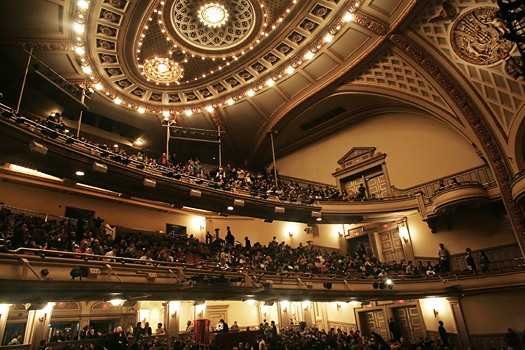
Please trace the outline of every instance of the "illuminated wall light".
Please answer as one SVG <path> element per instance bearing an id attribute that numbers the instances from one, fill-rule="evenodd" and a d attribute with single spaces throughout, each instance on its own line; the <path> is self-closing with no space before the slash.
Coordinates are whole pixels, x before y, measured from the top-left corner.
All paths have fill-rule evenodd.
<path id="1" fill-rule="evenodd" d="M 84 73 L 89 74 L 91 74 L 91 68 L 88 66 L 84 67 L 82 68 L 84 69 L 82 69 Z"/>
<path id="2" fill-rule="evenodd" d="M 139 139 L 138 139 L 134 142 L 138 145 L 142 145 L 143 143 L 143 141 Z"/>
<path id="3" fill-rule="evenodd" d="M 76 53 L 80 55 L 82 55 L 86 52 L 85 51 L 82 47 L 77 47 L 75 50 Z"/>
<path id="4" fill-rule="evenodd" d="M 139 107 L 138 110 L 139 113 L 144 113 L 146 111 L 145 108 L 141 107 Z"/>
<path id="5" fill-rule="evenodd" d="M 74 30 L 78 33 L 83 33 L 84 31 L 84 26 L 78 23 L 75 23 L 74 26 Z"/>
<path id="6" fill-rule="evenodd" d="M 251 90 L 248 90 L 247 94 L 249 94 L 247 95 L 251 97 L 254 96 L 255 93 L 253 89 L 249 89 Z"/>
<path id="7" fill-rule="evenodd" d="M 233 99 L 230 99 L 227 101 L 228 105 L 233 105 L 234 102 Z"/>
<path id="8" fill-rule="evenodd" d="M 89 7 L 89 3 L 88 2 L 84 0 L 80 0 L 80 2 L 79 0 L 77 4 L 80 8 L 84 9 L 87 9 Z"/>
<path id="9" fill-rule="evenodd" d="M 288 74 L 292 74 L 294 72 L 294 68 L 291 66 L 289 66 L 286 70 L 286 71 Z"/>
<path id="10" fill-rule="evenodd" d="M 333 36 L 331 34 L 327 34 L 324 38 L 324 39 L 327 43 L 332 41 L 333 40 Z"/>
<path id="11" fill-rule="evenodd" d="M 117 97 L 117 98 L 114 99 L 114 103 L 117 104 L 121 104 L 122 100 L 121 99 Z"/>
<path id="12" fill-rule="evenodd" d="M 206 110 L 211 113 L 212 111 L 213 113 L 213 108 L 210 104 L 210 106 L 208 106 L 207 105 Z"/>
<path id="13" fill-rule="evenodd" d="M 256 301 L 252 299 L 248 299 L 247 301 L 246 299 L 246 303 L 250 305 L 253 305 L 255 302 Z"/>
<path id="14" fill-rule="evenodd" d="M 187 116 L 191 116 L 192 115 L 192 111 L 190 110 L 186 110 L 185 113 Z"/>
<path id="15" fill-rule="evenodd" d="M 273 79 L 270 79 L 266 82 L 267 86 L 273 86 L 274 84 L 274 83 Z"/>
<path id="16" fill-rule="evenodd" d="M 110 303 L 114 306 L 120 306 L 124 301 L 125 300 L 117 299 L 114 299 L 110 300 Z"/>
<path id="17" fill-rule="evenodd" d="M 305 54 L 305 58 L 308 59 L 309 59 L 313 58 L 314 54 L 310 51 L 309 51 Z"/>

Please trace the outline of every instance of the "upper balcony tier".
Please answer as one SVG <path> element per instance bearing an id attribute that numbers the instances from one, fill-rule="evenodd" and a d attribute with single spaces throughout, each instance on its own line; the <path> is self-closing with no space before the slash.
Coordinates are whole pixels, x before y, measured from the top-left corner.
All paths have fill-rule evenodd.
<path id="1" fill-rule="evenodd" d="M 431 197 L 417 187 L 412 190 L 406 190 L 394 197 L 365 201 L 318 200 L 283 197 L 273 193 L 222 186 L 216 183 L 179 174 L 161 166 L 152 167 L 135 159 L 113 156 L 111 152 L 73 138 L 66 134 L 60 134 L 26 118 L 3 113 L 0 119 L 0 158 L 3 162 L 26 166 L 60 179 L 31 179 L 43 186 L 53 187 L 68 186 L 74 192 L 78 178 L 75 173 L 80 171 L 85 174 L 81 179 L 83 184 L 109 190 L 105 195 L 154 201 L 155 205 L 173 208 L 192 207 L 218 213 L 227 213 L 228 207 L 235 207 L 234 214 L 265 219 L 300 222 L 313 224 L 318 222 L 335 224 L 397 219 L 418 211 L 426 216 L 450 211 L 462 203 L 481 203 L 500 196 L 494 183 L 472 184 L 439 191 Z M 0 177 L 18 182 L 22 176 L 5 170 L 0 170 Z M 481 172 L 486 175 L 491 172 L 487 166 L 467 172 L 466 176 Z M 433 182 L 424 188 L 436 186 Z M 49 137 L 50 132 L 55 133 L 54 137 Z"/>
<path id="2" fill-rule="evenodd" d="M 432 197 L 432 209 L 434 214 L 444 214 L 455 213 L 473 209 L 489 202 L 490 198 L 488 193 L 484 186 L 476 182 L 468 182 L 455 185 L 450 185 L 443 188 L 434 193 Z"/>

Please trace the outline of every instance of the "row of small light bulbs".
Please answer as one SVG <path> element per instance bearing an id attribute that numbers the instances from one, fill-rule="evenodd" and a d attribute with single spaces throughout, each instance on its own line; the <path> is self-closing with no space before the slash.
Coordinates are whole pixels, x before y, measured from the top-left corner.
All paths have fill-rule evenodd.
<path id="1" fill-rule="evenodd" d="M 342 22 L 340 20 L 336 27 L 329 29 L 323 39 L 319 42 L 317 46 L 308 51 L 297 60 L 285 69 L 286 70 L 269 79 L 265 82 L 254 86 L 247 91 L 224 101 L 229 105 L 233 105 L 235 101 L 246 96 L 252 97 L 258 91 L 264 88 L 265 85 L 269 87 L 273 86 L 277 80 L 283 77 L 284 73 L 291 75 L 299 65 L 313 58 L 315 52 L 320 49 L 323 45 L 331 42 L 334 36 L 341 28 L 342 23 L 347 23 L 352 21 L 354 18 L 354 12 L 346 11 L 342 18 Z M 214 108 L 222 106 L 222 101 L 215 106 L 211 105 L 204 107 L 198 107 L 191 109 L 180 109 L 173 114 L 179 114 L 183 113 L 188 116 L 190 116 L 195 112 L 200 112 L 205 108 L 209 113 L 213 112 Z M 168 120 L 172 113 L 169 109 L 162 112 L 165 120 Z M 112 100 L 117 104 L 121 104 L 123 100 L 117 96 Z M 145 113 L 147 108 L 138 106 L 137 111 L 140 113 Z M 103 90 L 103 86 L 100 82 L 93 86 L 98 90 Z M 354 11 L 360 6 L 360 2 L 356 2 L 353 7 Z M 110 91 L 107 90 L 105 94 L 110 95 Z M 131 103 L 127 105 L 131 108 Z M 86 0 L 80 0 L 79 3 L 84 1 Z M 94 80 L 93 75 L 90 79 Z"/>
<path id="2" fill-rule="evenodd" d="M 73 28 L 77 35 L 76 39 L 77 39 L 75 51 L 79 57 L 81 63 L 82 69 L 84 73 L 90 75 L 92 72 L 91 68 L 85 56 L 86 51 L 84 47 L 84 40 L 82 35 L 85 31 L 85 17 L 90 4 L 90 2 L 86 0 L 79 0 L 77 3 L 77 13 L 75 21 Z"/>
<path id="3" fill-rule="evenodd" d="M 255 46 L 259 44 L 266 38 L 267 38 L 272 30 L 276 29 L 279 24 L 283 22 L 286 16 L 290 14 L 292 9 L 297 2 L 297 0 L 293 0 L 292 5 L 284 11 L 284 16 L 282 16 L 270 27 L 267 22 L 268 17 L 268 13 L 263 3 L 260 5 L 263 12 L 263 27 L 267 28 L 267 31 L 262 31 L 260 35 L 249 45 L 249 51 L 253 50 Z M 228 66 L 238 60 L 242 56 L 246 54 L 244 50 L 228 56 L 220 56 L 208 58 L 213 61 L 218 60 L 226 61 L 228 58 L 229 61 L 209 71 L 208 75 L 214 73 L 223 69 L 223 65 Z M 159 23 L 166 40 L 169 41 L 174 41 L 169 35 L 163 21 L 159 19 Z M 160 3 L 161 7 L 160 10 L 155 8 L 154 13 L 158 14 L 160 18 L 162 13 L 162 7 L 166 3 L 162 0 Z M 137 44 L 141 46 L 146 34 L 142 32 Z M 207 74 L 203 74 L 202 76 L 194 78 L 194 81 L 207 77 Z M 189 51 L 193 59 L 198 53 Z M 175 44 L 174 44 L 174 50 L 179 47 Z M 149 21 L 153 21 L 153 18 L 149 16 Z M 206 60 L 206 56 L 202 56 L 201 59 Z M 145 25 L 144 30 L 148 29 L 148 25 Z M 139 54 L 141 49 L 136 49 Z M 183 53 L 186 53 L 186 50 L 182 50 Z M 180 82 L 175 82 L 179 85 L 180 85 Z M 183 62 L 187 62 L 186 58 Z M 173 53 L 170 50 L 169 54 Z M 138 56 L 137 60 L 141 59 Z M 188 79 L 186 83 L 190 82 Z"/>

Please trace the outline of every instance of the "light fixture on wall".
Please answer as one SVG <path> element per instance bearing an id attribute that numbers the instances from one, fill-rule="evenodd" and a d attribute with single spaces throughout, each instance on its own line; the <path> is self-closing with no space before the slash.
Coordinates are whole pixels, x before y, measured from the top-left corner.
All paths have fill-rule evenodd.
<path id="1" fill-rule="evenodd" d="M 293 233 L 289 232 L 289 237 L 292 238 L 293 237 Z"/>
<path id="2" fill-rule="evenodd" d="M 339 237 L 342 238 L 343 236 L 344 235 L 340 232 L 338 232 Z"/>
<path id="3" fill-rule="evenodd" d="M 109 301 L 112 304 L 110 305 L 117 306 L 121 306 L 121 304 L 125 301 L 121 299 L 113 299 Z"/>
<path id="4" fill-rule="evenodd" d="M 342 307 L 343 306 L 339 303 L 336 303 L 336 307 L 337 311 L 340 311 Z"/>
<path id="5" fill-rule="evenodd" d="M 433 311 L 434 317 L 437 318 L 438 313 L 439 315 L 439 310 L 438 310 L 434 308 Z"/>

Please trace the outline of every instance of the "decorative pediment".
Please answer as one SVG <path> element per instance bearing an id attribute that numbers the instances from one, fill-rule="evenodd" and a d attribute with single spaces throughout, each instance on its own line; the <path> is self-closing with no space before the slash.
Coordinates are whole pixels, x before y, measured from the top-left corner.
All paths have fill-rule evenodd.
<path id="1" fill-rule="evenodd" d="M 369 155 L 370 156 L 366 158 L 372 157 L 376 149 L 375 147 L 354 147 L 347 153 L 338 161 L 338 165 L 345 166 L 345 163 L 350 162 L 356 159 L 357 158 L 361 158 L 365 155 Z"/>

